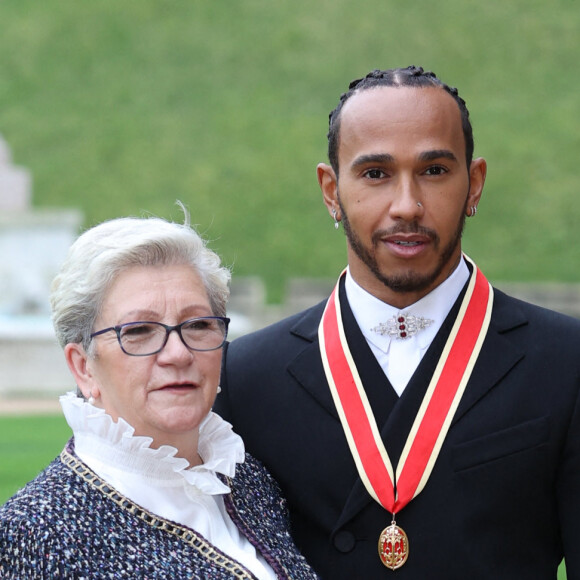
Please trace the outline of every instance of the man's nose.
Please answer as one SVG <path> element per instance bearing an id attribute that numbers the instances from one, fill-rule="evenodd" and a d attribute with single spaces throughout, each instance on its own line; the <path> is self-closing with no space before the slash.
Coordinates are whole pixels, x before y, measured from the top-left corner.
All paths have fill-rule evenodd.
<path id="1" fill-rule="evenodd" d="M 401 176 L 394 188 L 393 197 L 390 206 L 390 214 L 391 218 L 396 220 L 413 221 L 422 215 L 424 211 L 420 188 L 412 176 Z"/>

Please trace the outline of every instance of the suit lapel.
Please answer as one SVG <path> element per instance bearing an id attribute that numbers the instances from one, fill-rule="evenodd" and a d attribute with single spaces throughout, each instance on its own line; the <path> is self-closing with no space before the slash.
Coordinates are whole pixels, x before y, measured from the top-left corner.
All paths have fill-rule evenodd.
<path id="1" fill-rule="evenodd" d="M 304 316 L 290 329 L 290 333 L 309 342 L 288 365 L 287 369 L 292 377 L 329 413 L 339 422 L 339 418 L 327 382 L 321 360 L 318 337 L 318 328 L 326 302 L 326 300 L 306 312 Z"/>
<path id="2" fill-rule="evenodd" d="M 340 297 L 343 321 L 349 347 L 356 363 L 368 398 L 379 426 L 384 424 L 399 399 L 371 351 L 358 326 L 348 303 L 344 289 L 344 280 L 341 280 Z M 324 407 L 340 422 L 322 365 L 318 335 L 318 328 L 326 302 L 310 311 L 291 329 L 292 333 L 312 342 L 288 365 L 288 372 Z"/>
<path id="3" fill-rule="evenodd" d="M 471 410 L 473 406 L 503 379 L 527 353 L 510 339 L 510 333 L 528 323 L 525 315 L 517 306 L 517 302 L 507 296 L 498 290 L 494 290 L 494 303 L 490 327 L 470 380 L 453 420 L 452 426 Z"/>

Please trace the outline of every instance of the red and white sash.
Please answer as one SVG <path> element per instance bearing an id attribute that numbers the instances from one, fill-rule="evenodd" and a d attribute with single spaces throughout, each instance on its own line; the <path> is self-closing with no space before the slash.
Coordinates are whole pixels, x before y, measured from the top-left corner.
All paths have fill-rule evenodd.
<path id="1" fill-rule="evenodd" d="M 457 317 L 412 427 L 398 463 L 396 475 L 380 435 L 379 430 L 345 337 L 338 294 L 339 282 L 330 296 L 319 327 L 319 338 L 322 360 L 328 382 L 348 443 L 362 481 L 370 495 L 392 514 L 397 513 L 422 491 L 431 473 L 484 341 L 490 322 L 493 300 L 493 289 L 476 265 L 465 256 L 474 267 Z"/>

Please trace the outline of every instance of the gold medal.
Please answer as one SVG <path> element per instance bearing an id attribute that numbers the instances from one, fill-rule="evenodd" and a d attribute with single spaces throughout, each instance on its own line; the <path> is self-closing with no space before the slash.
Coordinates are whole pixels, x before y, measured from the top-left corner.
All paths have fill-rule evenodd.
<path id="1" fill-rule="evenodd" d="M 395 570 L 403 566 L 408 558 L 409 548 L 408 538 L 405 532 L 393 520 L 391 524 L 381 532 L 379 539 L 378 546 L 379 555 L 382 562 L 388 569 Z"/>

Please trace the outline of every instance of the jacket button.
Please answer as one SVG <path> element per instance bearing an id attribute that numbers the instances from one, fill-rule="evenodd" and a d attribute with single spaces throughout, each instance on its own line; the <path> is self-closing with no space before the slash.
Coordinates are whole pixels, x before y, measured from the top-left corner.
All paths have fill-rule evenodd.
<path id="1" fill-rule="evenodd" d="M 355 537 L 351 532 L 343 530 L 338 532 L 334 537 L 333 542 L 335 548 L 340 552 L 347 553 L 353 550 L 355 546 Z"/>

